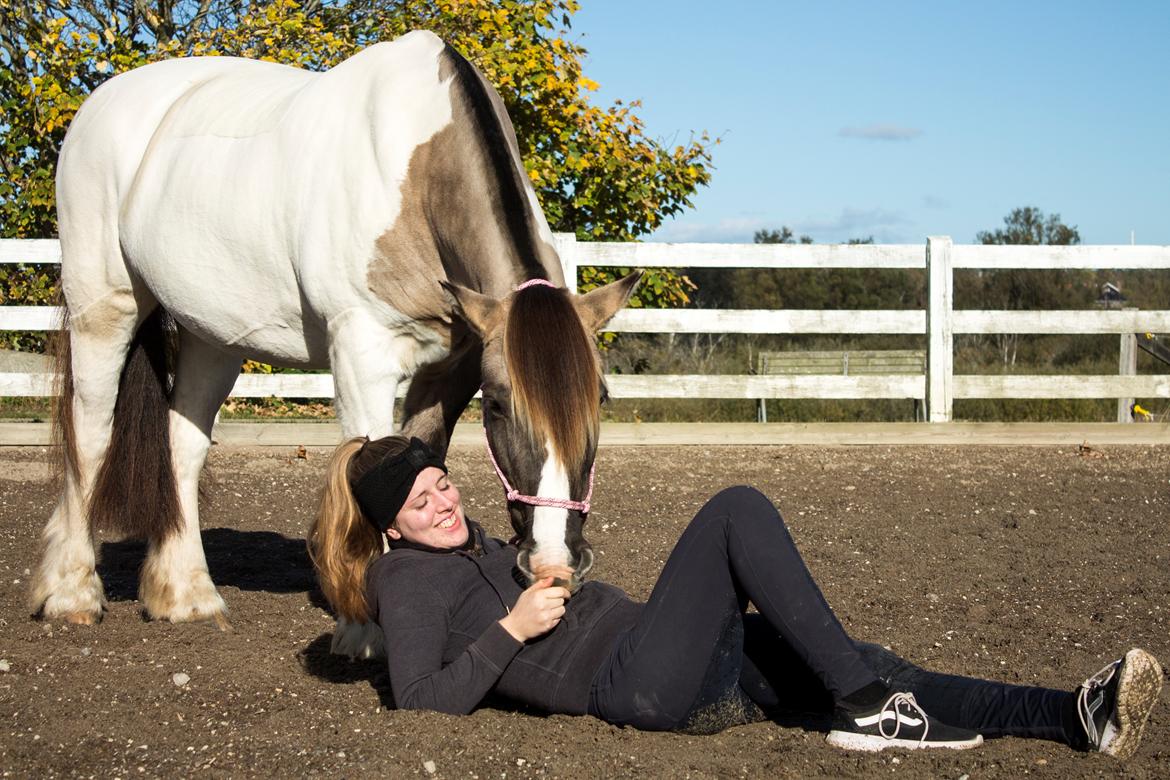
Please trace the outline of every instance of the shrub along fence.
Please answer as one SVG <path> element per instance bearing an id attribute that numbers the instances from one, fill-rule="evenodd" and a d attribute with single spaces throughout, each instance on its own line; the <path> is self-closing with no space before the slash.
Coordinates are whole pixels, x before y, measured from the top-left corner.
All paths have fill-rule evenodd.
<path id="1" fill-rule="evenodd" d="M 924 245 L 687 244 L 578 242 L 570 233 L 555 236 L 566 279 L 575 286 L 579 267 L 766 268 L 840 269 L 924 269 L 928 283 L 925 309 L 855 310 L 624 309 L 606 328 L 617 333 L 727 334 L 900 334 L 926 337 L 925 371 L 917 374 L 672 374 L 621 374 L 606 377 L 611 398 L 838 399 L 924 399 L 926 422 L 950 422 L 955 399 L 1118 398 L 1118 421 L 1129 423 L 1132 398 L 1170 398 L 1170 365 L 1162 374 L 1136 374 L 1135 334 L 1170 333 L 1170 311 L 1114 309 L 1060 310 L 954 310 L 954 272 L 958 269 L 1123 269 L 1170 270 L 1170 246 L 1039 246 L 955 245 L 949 237 L 929 237 Z M 1119 372 L 1106 375 L 954 374 L 953 365 L 956 334 L 1113 334 L 1119 336 Z M 231 393 L 240 397 L 329 398 L 334 394 L 329 374 L 243 374 Z M 0 306 L 0 330 L 51 330 L 59 326 L 59 313 L 53 306 Z M 0 240 L 0 263 L 60 263 L 60 249 L 55 239 L 38 240 Z M 0 372 L 0 396 L 46 396 L 52 393 L 52 377 L 43 373 Z"/>

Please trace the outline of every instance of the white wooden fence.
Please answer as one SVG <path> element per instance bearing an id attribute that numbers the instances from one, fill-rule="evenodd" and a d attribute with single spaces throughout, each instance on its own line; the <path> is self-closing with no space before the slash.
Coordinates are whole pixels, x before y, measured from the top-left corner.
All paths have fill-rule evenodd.
<path id="1" fill-rule="evenodd" d="M 955 245 L 949 237 L 931 237 L 922 245 L 832 245 L 597 243 L 577 242 L 571 234 L 555 235 L 567 280 L 577 280 L 577 267 L 840 268 L 926 269 L 929 302 L 926 310 L 763 310 L 625 309 L 606 328 L 615 332 L 666 333 L 839 334 L 914 334 L 928 337 L 928 364 L 925 376 L 612 375 L 606 380 L 613 398 L 831 398 L 835 399 L 926 398 L 928 422 L 950 422 L 955 398 L 1170 398 L 1170 375 L 1127 375 L 1125 364 L 1117 375 L 955 375 L 952 368 L 955 334 L 1124 334 L 1170 332 L 1170 310 L 993 311 L 952 309 L 954 269 L 1170 269 L 1170 246 L 1011 246 Z M 248 375 L 241 375 L 232 395 L 250 397 L 332 397 L 334 389 L 329 374 Z M 56 240 L 0 240 L 0 263 L 59 263 L 61 254 Z M 50 330 L 57 327 L 58 313 L 53 307 L 0 306 L 0 330 Z M 0 396 L 38 396 L 51 394 L 51 377 L 43 374 L 0 373 Z"/>

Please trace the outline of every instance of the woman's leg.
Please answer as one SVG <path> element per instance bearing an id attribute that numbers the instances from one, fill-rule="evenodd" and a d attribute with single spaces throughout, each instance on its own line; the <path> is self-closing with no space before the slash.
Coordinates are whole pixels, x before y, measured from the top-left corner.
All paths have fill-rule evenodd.
<path id="1" fill-rule="evenodd" d="M 739 487 L 722 491 L 701 509 L 677 543 L 636 626 L 622 638 L 595 681 L 592 709 L 606 720 L 652 729 L 674 728 L 684 721 L 697 702 L 721 685 L 736 688 L 742 664 L 742 613 L 749 599 L 837 701 L 878 681 L 824 600 L 771 501 L 754 489 Z"/>
<path id="2" fill-rule="evenodd" d="M 977 731 L 987 738 L 1007 736 L 1052 740 L 1083 750 L 1086 743 L 1084 731 L 1078 720 L 1075 693 L 1038 687 L 1014 685 L 968 677 L 931 672 L 906 661 L 887 649 L 871 644 L 858 644 L 869 665 L 895 688 L 912 692 L 920 704 L 933 716 L 948 724 Z"/>
<path id="3" fill-rule="evenodd" d="M 894 690 L 910 692 L 930 715 L 949 725 L 978 732 L 985 737 L 1013 736 L 1057 741 L 1079 748 L 1084 748 L 1085 738 L 1076 713 L 1075 693 L 1036 687 L 1018 686 L 967 677 L 931 672 L 904 660 L 891 651 L 876 644 L 856 643 L 865 662 Z M 824 716 L 832 712 L 833 698 L 785 642 L 760 615 L 744 615 L 744 664 L 739 685 L 769 718 L 782 718 L 789 713 L 807 713 Z"/>
<path id="4" fill-rule="evenodd" d="M 798 715 L 800 722 L 809 726 L 828 726 L 828 720 L 835 708 L 834 698 L 811 670 L 761 614 L 753 613 L 743 615 L 744 639 L 744 656 L 739 686 L 769 719 L 787 721 Z"/>

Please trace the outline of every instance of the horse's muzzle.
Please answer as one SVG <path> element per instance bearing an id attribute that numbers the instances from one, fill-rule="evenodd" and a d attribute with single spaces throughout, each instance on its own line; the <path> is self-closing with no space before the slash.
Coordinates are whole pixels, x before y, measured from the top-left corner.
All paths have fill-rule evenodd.
<path id="1" fill-rule="evenodd" d="M 529 550 L 521 550 L 517 557 L 517 566 L 525 576 L 529 585 L 548 577 L 553 577 L 553 585 L 565 587 L 572 593 L 577 593 L 584 581 L 586 575 L 593 566 L 594 558 L 591 548 L 586 546 L 581 549 L 576 562 L 573 566 L 559 565 L 552 565 L 539 563 L 535 566 L 531 566 Z"/>

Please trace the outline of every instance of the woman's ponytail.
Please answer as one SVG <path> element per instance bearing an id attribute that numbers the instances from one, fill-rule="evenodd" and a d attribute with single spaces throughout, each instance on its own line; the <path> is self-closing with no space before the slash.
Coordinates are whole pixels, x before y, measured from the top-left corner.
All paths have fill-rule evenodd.
<path id="1" fill-rule="evenodd" d="M 307 541 L 309 554 L 317 573 L 321 588 L 327 600 L 339 616 L 356 623 L 366 623 L 369 619 L 365 589 L 368 566 L 383 552 L 383 542 L 380 534 L 364 517 L 351 491 L 351 470 L 370 458 L 362 457 L 355 463 L 356 456 L 368 456 L 371 442 L 362 437 L 347 440 L 337 447 L 330 460 L 319 510 L 310 528 Z"/>

